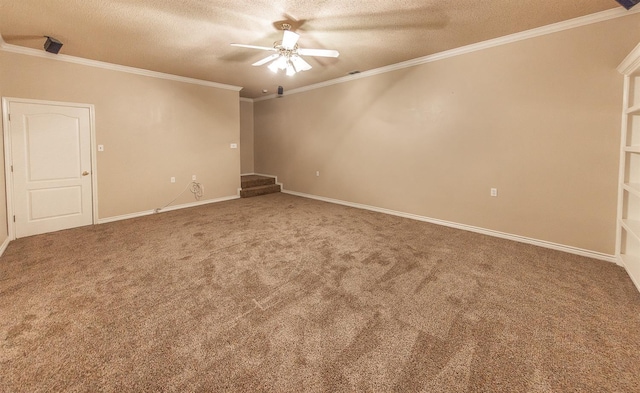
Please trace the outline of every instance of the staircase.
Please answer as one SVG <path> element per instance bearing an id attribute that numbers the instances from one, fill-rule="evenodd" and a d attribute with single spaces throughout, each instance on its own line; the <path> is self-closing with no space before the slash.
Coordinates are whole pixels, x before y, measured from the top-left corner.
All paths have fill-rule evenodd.
<path id="1" fill-rule="evenodd" d="M 257 175 L 245 175 L 241 177 L 241 189 L 240 194 L 241 198 L 245 198 L 250 197 L 280 192 L 281 188 L 279 184 L 275 184 L 275 178 Z"/>

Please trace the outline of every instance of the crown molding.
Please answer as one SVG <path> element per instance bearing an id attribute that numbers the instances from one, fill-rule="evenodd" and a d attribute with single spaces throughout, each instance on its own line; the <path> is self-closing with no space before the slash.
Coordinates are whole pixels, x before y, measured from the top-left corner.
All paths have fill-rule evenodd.
<path id="1" fill-rule="evenodd" d="M 254 101 L 254 100 L 250 98 L 240 97 L 240 102 L 248 102 L 253 103 Z"/>
<path id="2" fill-rule="evenodd" d="M 54 54 L 41 50 L 6 43 L 0 35 L 0 49 L 1 51 L 54 60 L 92 67 L 138 75 L 161 79 L 169 80 L 228 90 L 239 91 L 243 88 L 241 87 L 192 78 L 127 66 L 120 65 L 94 60 L 88 59 L 62 54 Z"/>
<path id="3" fill-rule="evenodd" d="M 624 75 L 628 75 L 633 73 L 640 68 L 640 44 L 638 44 L 620 64 L 617 69 L 620 73 Z"/>
<path id="4" fill-rule="evenodd" d="M 622 6 L 609 10 L 509 35 L 418 58 L 323 82 L 306 86 L 288 91 L 288 95 L 309 91 L 333 85 L 415 66 L 515 42 L 609 20 L 634 14 L 640 13 L 640 8 L 627 11 Z M 240 91 L 243 87 L 224 84 L 154 71 L 61 54 L 52 54 L 44 51 L 6 43 L 0 35 L 0 50 L 7 52 L 67 62 L 92 67 L 181 82 L 236 91 Z M 246 99 L 252 102 L 257 102 L 280 97 L 276 94 L 253 99 Z M 625 67 L 630 66 L 624 62 L 617 68 L 622 74 Z"/>
<path id="5" fill-rule="evenodd" d="M 640 13 L 640 8 L 627 11 L 622 6 L 612 9 L 529 30 L 457 48 L 375 69 L 364 71 L 360 73 L 310 85 L 295 89 L 289 90 L 287 94 L 295 94 L 330 86 L 372 76 L 445 59 L 495 47 L 563 31 L 630 15 Z M 267 96 L 254 99 L 255 102 L 276 98 L 273 96 Z"/>

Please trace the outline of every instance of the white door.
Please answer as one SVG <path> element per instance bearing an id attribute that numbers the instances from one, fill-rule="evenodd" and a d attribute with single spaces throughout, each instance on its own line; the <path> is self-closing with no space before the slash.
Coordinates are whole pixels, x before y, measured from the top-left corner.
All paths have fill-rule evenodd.
<path id="1" fill-rule="evenodd" d="M 90 107 L 66 106 L 8 101 L 10 136 L 13 191 L 12 199 L 15 236 L 21 237 L 93 224 L 92 196 L 91 133 Z"/>

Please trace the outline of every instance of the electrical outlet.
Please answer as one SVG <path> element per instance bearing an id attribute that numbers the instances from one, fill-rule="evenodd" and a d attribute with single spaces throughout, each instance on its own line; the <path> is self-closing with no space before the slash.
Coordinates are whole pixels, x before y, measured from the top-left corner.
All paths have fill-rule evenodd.
<path id="1" fill-rule="evenodd" d="M 316 171 L 316 176 L 319 177 L 320 175 L 320 171 Z"/>
<path id="2" fill-rule="evenodd" d="M 491 188 L 490 191 L 490 195 L 493 197 L 497 197 L 498 193 L 497 188 Z"/>
<path id="3" fill-rule="evenodd" d="M 196 175 L 192 175 L 192 181 L 196 181 L 197 178 Z"/>
<path id="4" fill-rule="evenodd" d="M 176 182 L 176 178 L 175 177 L 171 177 L 170 180 L 171 183 L 175 183 Z"/>

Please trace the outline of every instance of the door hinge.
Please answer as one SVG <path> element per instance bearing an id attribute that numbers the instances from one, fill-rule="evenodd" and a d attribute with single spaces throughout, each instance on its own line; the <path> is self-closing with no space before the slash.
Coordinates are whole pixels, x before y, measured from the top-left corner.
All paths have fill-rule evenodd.
<path id="1" fill-rule="evenodd" d="M 8 113 L 8 121 L 11 121 L 11 115 L 12 114 Z"/>
<path id="2" fill-rule="evenodd" d="M 12 166 L 11 164 L 10 169 L 13 174 L 14 168 L 13 170 L 13 165 Z"/>
<path id="3" fill-rule="evenodd" d="M 14 214 L 13 219 L 14 224 L 16 221 L 16 217 Z"/>

